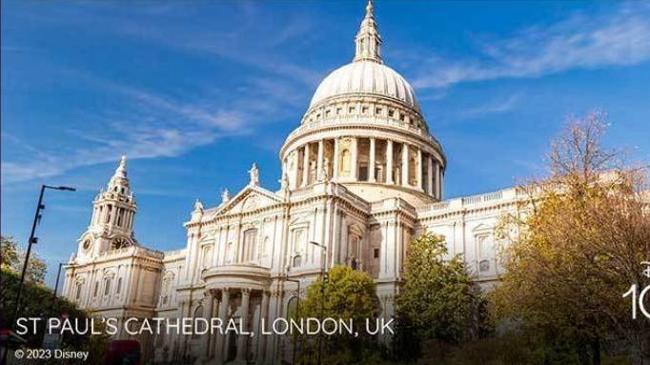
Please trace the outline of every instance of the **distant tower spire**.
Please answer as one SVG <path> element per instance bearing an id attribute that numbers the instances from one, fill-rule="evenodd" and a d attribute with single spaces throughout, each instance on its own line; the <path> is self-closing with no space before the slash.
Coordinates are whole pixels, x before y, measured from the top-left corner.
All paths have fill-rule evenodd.
<path id="1" fill-rule="evenodd" d="M 125 188 L 128 193 L 129 183 L 127 176 L 127 157 L 124 155 L 122 155 L 119 164 L 109 182 L 109 190 L 116 187 L 121 188 Z"/>
<path id="2" fill-rule="evenodd" d="M 356 48 L 354 61 L 371 61 L 379 63 L 382 63 L 380 49 L 382 42 L 374 16 L 372 0 L 369 0 L 366 9 L 366 13 L 364 18 L 361 23 L 359 31 L 355 38 Z"/>
<path id="3" fill-rule="evenodd" d="M 136 206 L 133 194 L 130 190 L 129 181 L 127 174 L 127 160 L 126 156 L 122 156 L 118 166 L 109 181 L 106 191 L 101 190 L 94 202 L 93 216 L 91 220 L 91 227 L 98 231 L 105 231 L 107 234 L 120 236 L 128 238 L 132 236 L 133 228 L 133 222 L 136 210 Z M 115 245 L 118 247 L 121 243 Z"/>

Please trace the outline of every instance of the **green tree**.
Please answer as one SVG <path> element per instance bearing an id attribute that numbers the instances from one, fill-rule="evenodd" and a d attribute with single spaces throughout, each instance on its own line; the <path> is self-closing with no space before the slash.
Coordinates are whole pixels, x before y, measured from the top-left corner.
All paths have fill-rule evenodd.
<path id="1" fill-rule="evenodd" d="M 413 341 L 420 340 L 437 340 L 445 343 L 456 344 L 471 336 L 478 308 L 479 296 L 461 256 L 449 257 L 447 248 L 441 236 L 425 233 L 410 243 L 405 265 L 404 282 L 396 301 L 397 306 L 398 328 L 402 328 L 405 332 L 399 331 L 395 345 L 408 344 L 407 348 L 396 348 L 397 355 L 413 357 L 417 347 Z M 400 341 L 403 335 L 411 336 L 408 340 Z"/>
<path id="2" fill-rule="evenodd" d="M 375 356 L 378 352 L 374 340 L 367 337 L 365 329 L 366 320 L 374 321 L 378 313 L 378 301 L 376 295 L 376 286 L 373 279 L 365 272 L 355 270 L 346 266 L 336 266 L 329 270 L 326 281 L 321 278 L 308 287 L 306 298 L 302 301 L 299 312 L 301 318 L 325 318 L 329 317 L 346 321 L 351 319 L 353 323 L 353 330 L 358 333 L 359 337 L 345 333 L 340 335 L 330 336 L 324 336 L 320 338 L 300 338 L 301 348 L 301 358 L 300 363 L 310 363 L 315 362 L 319 344 L 318 340 L 323 341 L 322 348 L 323 363 L 330 364 L 350 364 L 368 361 L 368 357 L 374 352 Z"/>
<path id="3" fill-rule="evenodd" d="M 506 270 L 501 284 L 490 296 L 499 319 L 515 322 L 538 333 L 546 345 L 546 362 L 563 363 L 600 364 L 602 342 L 629 352 L 639 364 L 650 364 L 650 318 L 640 317 L 633 321 L 630 311 L 630 300 L 621 297 L 634 283 L 642 288 L 650 284 L 650 279 L 643 276 L 641 262 L 650 260 L 650 218 L 642 176 L 637 170 L 620 165 L 616 153 L 602 148 L 601 141 L 606 125 L 603 114 L 594 113 L 581 120 L 573 121 L 562 136 L 554 143 L 550 156 L 552 176 L 521 188 L 530 197 L 520 205 L 518 213 L 505 217 L 497 232 L 508 242 L 501 256 Z"/>
<path id="4" fill-rule="evenodd" d="M 42 285 L 27 281 L 22 292 L 20 317 L 60 318 L 65 315 L 73 322 L 84 323 L 90 318 L 85 312 L 77 308 L 75 304 L 57 296 L 49 289 Z M 14 322 L 13 316 L 17 291 L 19 283 L 20 273 L 2 268 L 0 274 L 2 286 L 0 298 L 0 328 L 10 328 Z M 103 335 L 86 335 L 66 334 L 63 338 L 62 348 L 77 350 L 90 351 L 88 363 L 94 364 L 101 362 L 108 338 Z M 30 332 L 22 337 L 26 339 L 28 348 L 41 348 L 45 327 L 45 321 L 41 321 L 36 333 Z M 101 328 L 96 327 L 99 331 Z"/>

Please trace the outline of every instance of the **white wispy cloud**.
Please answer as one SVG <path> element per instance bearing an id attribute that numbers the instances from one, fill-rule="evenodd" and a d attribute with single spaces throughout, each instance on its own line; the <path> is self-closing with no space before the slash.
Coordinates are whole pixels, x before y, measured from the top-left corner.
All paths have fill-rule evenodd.
<path id="1" fill-rule="evenodd" d="M 241 4 L 246 20 L 240 28 L 221 32 L 205 27 L 180 27 L 178 23 L 162 21 L 165 17 L 177 15 L 178 7 L 153 7 L 154 20 L 143 25 L 135 18 L 109 12 L 103 4 L 86 4 L 72 10 L 83 15 L 63 14 L 59 17 L 38 18 L 33 21 L 52 22 L 55 26 L 76 27 L 84 30 L 93 23 L 93 31 L 108 33 L 178 51 L 220 57 L 258 71 L 250 74 L 242 73 L 240 87 L 235 90 L 213 90 L 226 94 L 219 100 L 209 97 L 189 102 L 184 98 L 122 84 L 102 78 L 85 70 L 60 69 L 67 81 L 86 85 L 92 90 L 111 95 L 110 100 L 118 106 L 96 111 L 78 111 L 83 122 L 65 129 L 71 143 L 51 149 L 43 148 L 37 149 L 29 143 L 12 136 L 3 136 L 13 147 L 23 149 L 30 159 L 2 161 L 3 184 L 60 175 L 76 168 L 114 161 L 121 154 L 127 154 L 130 159 L 177 156 L 197 147 L 213 143 L 220 137 L 251 134 L 258 124 L 295 115 L 295 109 L 305 103 L 304 89 L 318 81 L 319 73 L 284 59 L 276 48 L 302 35 L 311 26 L 304 17 L 295 17 L 281 28 L 274 37 L 264 37 L 267 41 L 257 43 L 249 41 L 250 34 L 259 34 L 259 8 L 251 4 Z M 57 25 L 58 19 L 65 19 L 65 23 Z"/>
<path id="2" fill-rule="evenodd" d="M 420 89 L 445 87 L 456 83 L 511 78 L 534 77 L 580 68 L 589 69 L 611 66 L 620 66 L 637 64 L 650 59 L 650 4 L 642 2 L 623 3 L 608 13 L 594 16 L 589 14 L 576 14 L 560 22 L 545 26 L 536 26 L 521 30 L 517 35 L 507 39 L 481 41 L 479 45 L 479 56 L 475 59 L 464 60 L 456 58 L 448 59 L 439 55 L 424 56 L 424 61 L 414 82 L 414 86 Z"/>
<path id="3" fill-rule="evenodd" d="M 219 137 L 248 133 L 250 124 L 254 123 L 254 118 L 246 113 L 219 109 L 214 110 L 196 105 L 184 103 L 162 95 L 93 78 L 85 78 L 93 80 L 95 88 L 100 87 L 106 92 L 113 93 L 115 99 L 123 100 L 120 111 L 113 109 L 96 111 L 82 116 L 85 120 L 86 128 L 68 128 L 66 132 L 70 141 L 76 141 L 75 146 L 58 146 L 51 148 L 44 146 L 39 149 L 13 135 L 3 135 L 3 139 L 18 148 L 24 149 L 31 158 L 21 161 L 2 161 L 3 183 L 10 183 L 58 175 L 75 168 L 114 161 L 123 153 L 133 159 L 176 156 L 196 147 L 214 142 Z"/>
<path id="4" fill-rule="evenodd" d="M 520 94 L 513 94 L 508 96 L 504 99 L 499 99 L 491 100 L 483 104 L 466 109 L 465 109 L 460 112 L 460 116 L 468 118 L 469 117 L 483 116 L 489 114 L 493 114 L 502 113 L 510 111 L 515 108 L 518 104 L 520 99 Z"/>

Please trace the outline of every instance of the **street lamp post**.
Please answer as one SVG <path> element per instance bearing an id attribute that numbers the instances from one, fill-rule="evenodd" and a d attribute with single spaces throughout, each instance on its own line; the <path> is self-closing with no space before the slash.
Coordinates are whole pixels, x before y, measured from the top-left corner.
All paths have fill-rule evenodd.
<path id="1" fill-rule="evenodd" d="M 320 306 L 320 313 L 321 321 L 323 320 L 324 302 L 324 297 L 325 281 L 327 277 L 327 273 L 326 266 L 327 259 L 326 255 L 327 251 L 327 247 L 314 241 L 309 241 L 309 244 L 322 248 L 321 273 L 322 282 L 320 290 L 321 291 Z M 317 361 L 318 365 L 322 365 L 322 336 L 323 335 L 319 334 L 318 341 L 318 352 Z"/>
<path id="2" fill-rule="evenodd" d="M 39 197 L 28 242 L 28 245 L 23 265 L 16 298 L 14 314 L 14 324 L 19 315 L 20 303 L 26 272 L 28 265 L 32 247 L 32 245 L 38 242 L 38 238 L 35 235 L 36 226 L 40 223 L 42 215 L 41 211 L 45 209 L 43 202 L 44 193 L 46 189 L 65 191 L 76 191 L 75 188 L 64 186 L 57 186 L 41 185 Z"/>

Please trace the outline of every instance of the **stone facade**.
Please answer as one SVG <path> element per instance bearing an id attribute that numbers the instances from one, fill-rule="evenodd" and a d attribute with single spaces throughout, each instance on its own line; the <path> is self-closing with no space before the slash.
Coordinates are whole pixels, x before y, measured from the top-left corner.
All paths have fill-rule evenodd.
<path id="1" fill-rule="evenodd" d="M 198 200 L 185 226 L 188 238 L 184 249 L 163 253 L 143 248 L 131 234 L 136 207 L 126 174 L 126 159 L 122 160 L 107 189 L 97 197 L 89 230 L 81 236 L 78 250 L 66 272 L 65 296 L 97 315 L 119 317 L 196 317 L 234 319 L 244 327 L 255 332 L 257 336 L 160 336 L 154 339 L 142 338 L 156 360 L 189 359 L 203 363 L 274 363 L 291 360 L 289 338 L 259 335 L 260 318 L 284 317 L 295 299 L 324 269 L 343 264 L 367 272 L 375 279 L 384 317 L 392 316 L 394 298 L 398 291 L 409 241 L 426 230 L 444 236 L 451 254 L 461 254 L 472 270 L 476 280 L 486 286 L 497 281 L 501 270 L 497 259 L 493 228 L 502 213 L 515 210 L 520 197 L 515 189 L 442 201 L 446 158 L 440 143 L 432 136 L 410 85 L 395 71 L 384 65 L 380 54 L 381 40 L 370 3 L 355 40 L 356 50 L 353 62 L 332 72 L 319 86 L 299 127 L 289 135 L 280 151 L 282 175 L 279 191 L 264 189 L 259 182 L 259 171 L 254 164 L 249 172 L 251 182 L 232 198 L 225 190 L 220 205 L 207 208 Z"/>

